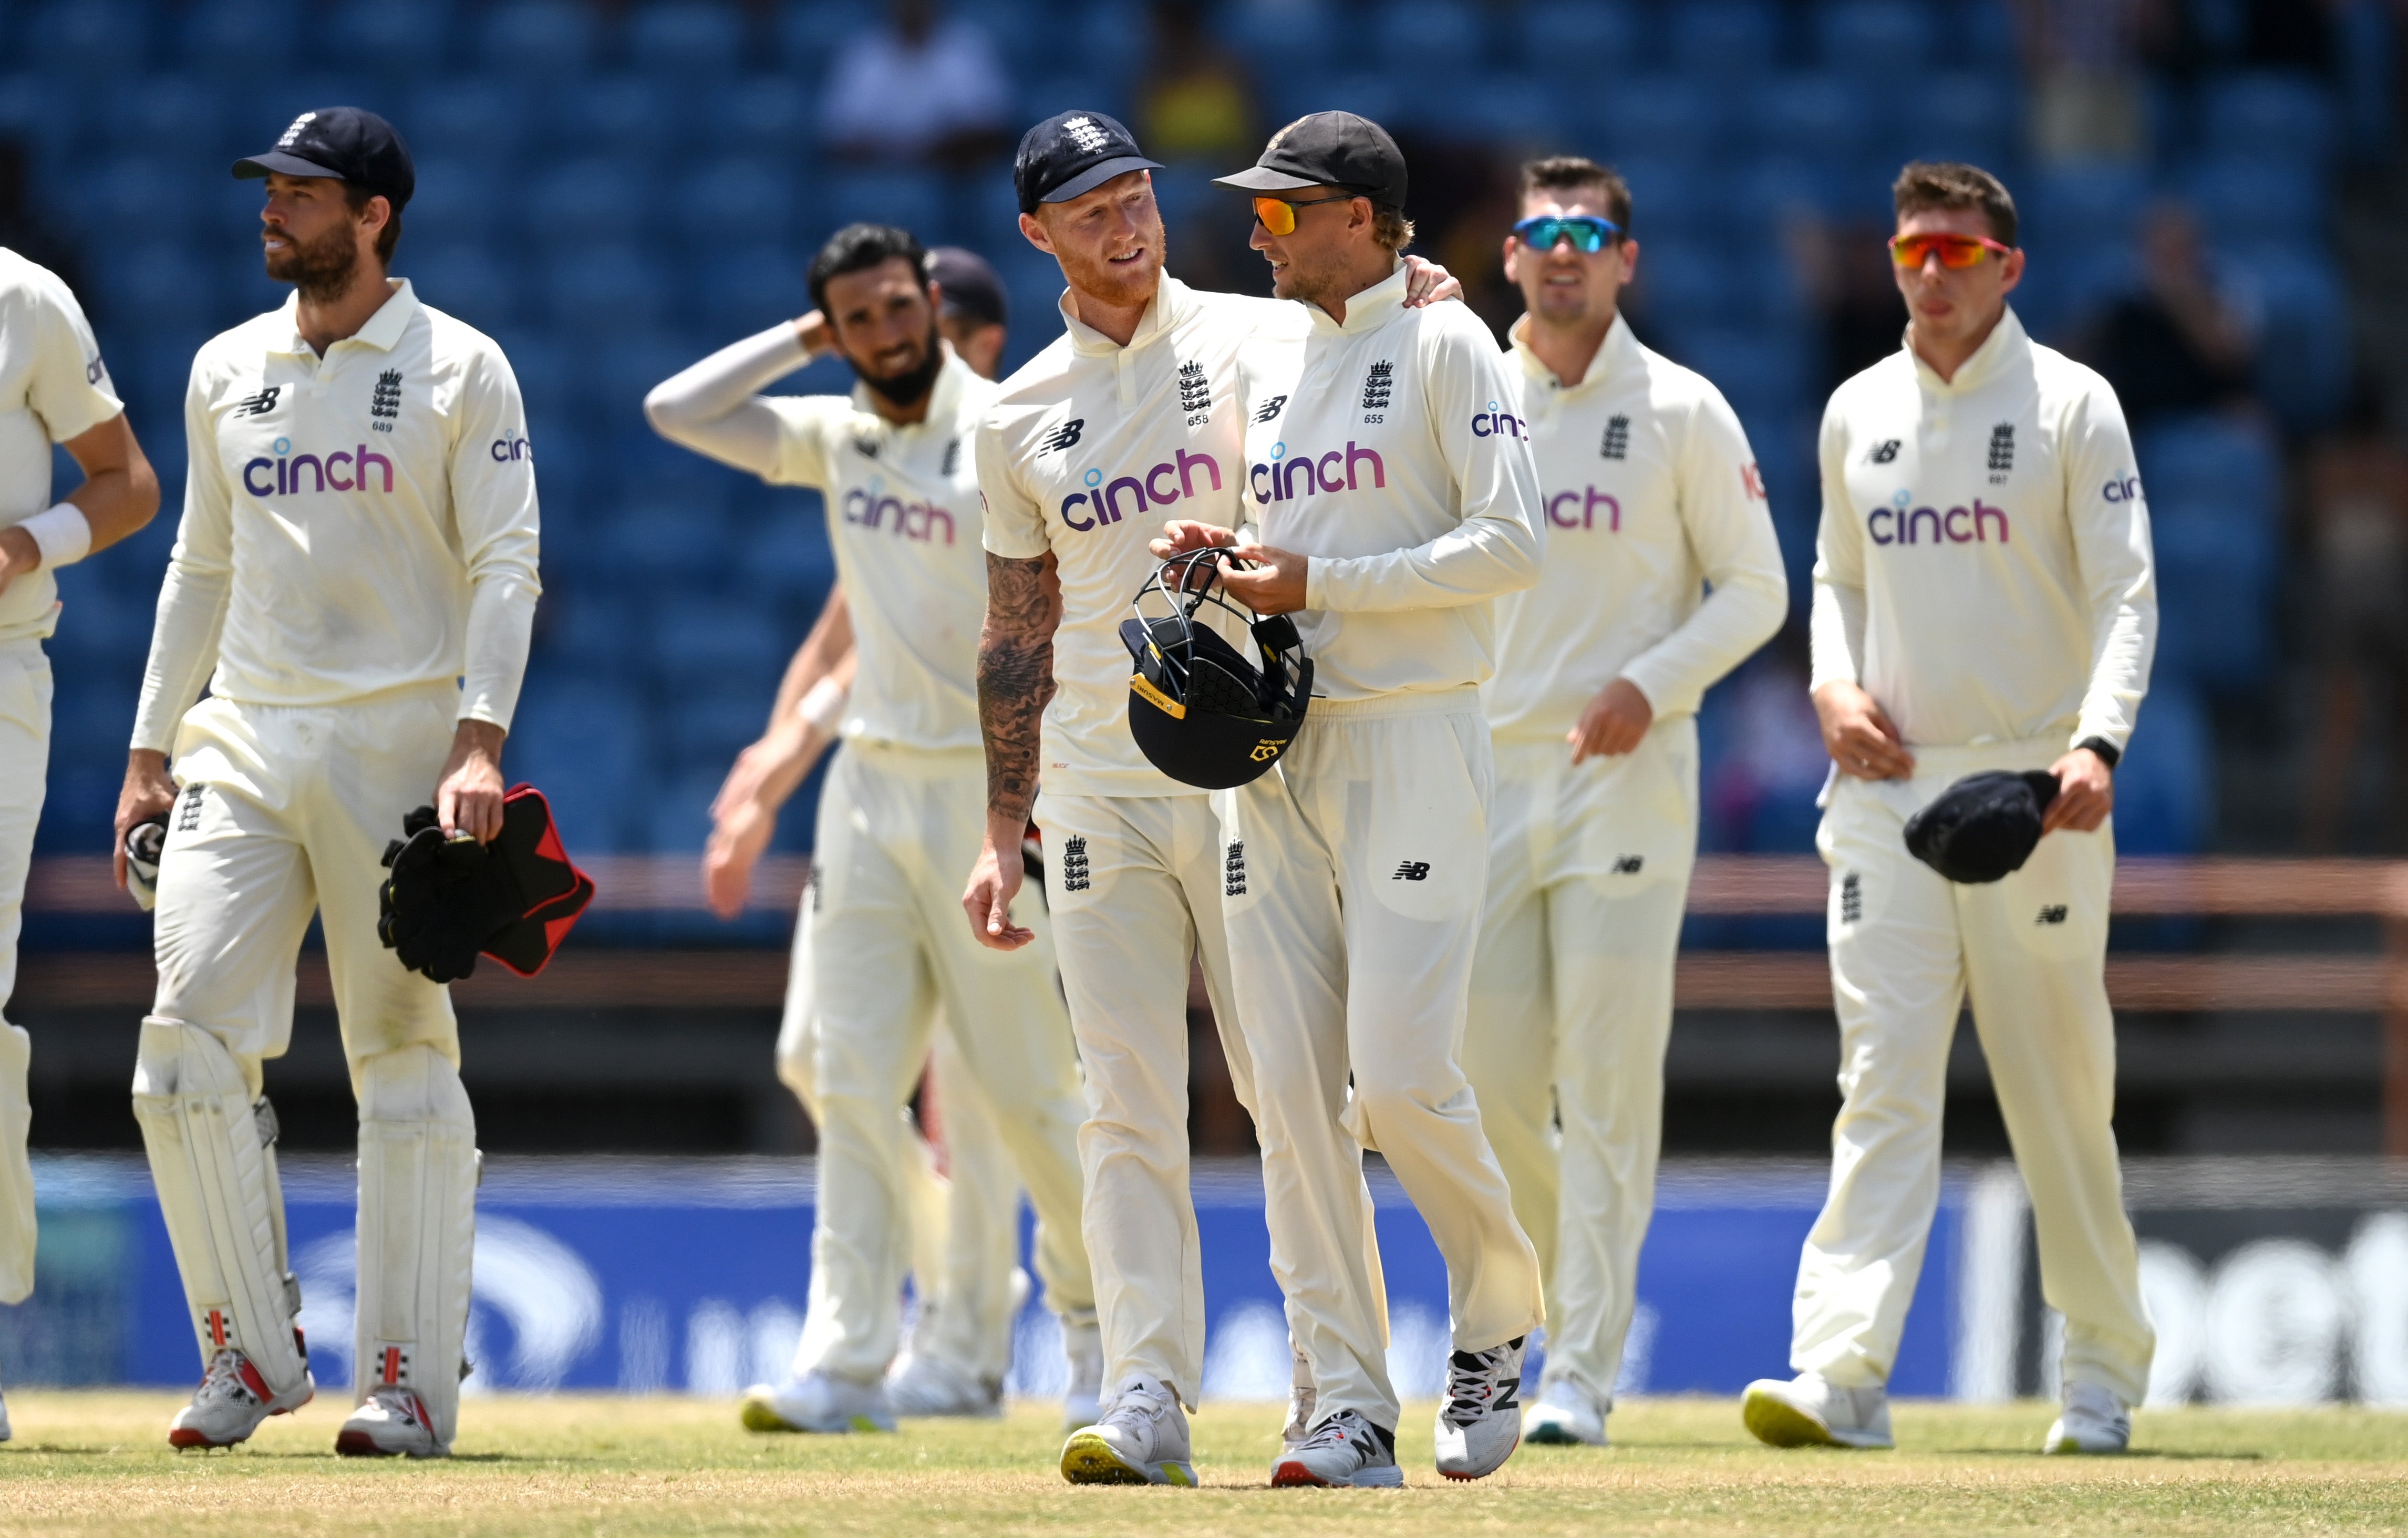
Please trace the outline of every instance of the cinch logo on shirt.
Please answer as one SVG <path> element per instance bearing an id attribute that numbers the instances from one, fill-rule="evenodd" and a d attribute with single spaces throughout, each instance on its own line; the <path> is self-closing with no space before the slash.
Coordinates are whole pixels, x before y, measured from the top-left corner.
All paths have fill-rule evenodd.
<path id="1" fill-rule="evenodd" d="M 513 433 L 493 441 L 489 448 L 491 458 L 497 463 L 532 459 L 532 450 L 530 442 L 523 434 Z"/>
<path id="2" fill-rule="evenodd" d="M 1596 514 L 1601 507 L 1609 513 L 1608 525 L 1611 532 L 1619 532 L 1622 510 L 1617 497 L 1590 486 L 1579 491 L 1564 491 L 1546 498 L 1546 510 L 1550 525 L 1562 529 L 1596 527 Z M 1580 504 L 1577 511 L 1565 511 L 1569 504 Z"/>
<path id="3" fill-rule="evenodd" d="M 1922 543 L 1927 529 L 1928 542 L 1986 542 L 1993 519 L 2001 544 L 2009 542 L 2009 519 L 2006 511 L 1977 497 L 1971 509 L 1959 505 L 1942 511 L 1930 507 L 1908 508 L 1912 496 L 1902 490 L 1895 496 L 1896 507 L 1876 509 L 1868 518 L 1869 535 L 1877 545 Z"/>
<path id="4" fill-rule="evenodd" d="M 255 496 L 300 495 L 303 491 L 366 491 L 370 467 L 381 469 L 381 491 L 390 494 L 394 488 L 392 461 L 361 444 L 352 451 L 339 451 L 322 456 L 307 453 L 293 454 L 290 438 L 278 438 L 271 446 L 274 457 L 256 457 L 244 464 L 241 474 L 243 487 Z M 272 481 L 263 485 L 258 478 L 264 471 L 272 473 Z M 305 474 L 311 483 L 306 489 L 302 484 Z"/>
<path id="5" fill-rule="evenodd" d="M 889 518 L 897 537 L 932 543 L 936 537 L 936 523 L 942 520 L 944 542 L 951 547 L 955 541 L 955 526 L 950 511 L 924 501 L 906 502 L 892 496 L 882 495 L 882 482 L 873 482 L 869 487 L 849 490 L 841 499 L 841 517 L 846 524 L 874 530 L 889 526 Z"/>
<path id="6" fill-rule="evenodd" d="M 1470 426 L 1474 437 L 1510 436 L 1519 439 L 1526 439 L 1525 423 L 1513 414 L 1499 412 L 1497 402 L 1491 400 L 1486 413 L 1475 413 L 1471 419 Z"/>
<path id="7" fill-rule="evenodd" d="M 1207 472 L 1212 491 L 1222 490 L 1222 481 L 1213 456 L 1174 450 L 1174 461 L 1159 463 L 1140 476 L 1125 475 L 1107 481 L 1100 468 L 1088 468 L 1082 477 L 1087 489 L 1066 496 L 1058 510 L 1064 524 L 1075 531 L 1087 532 L 1102 525 L 1122 522 L 1127 510 L 1141 511 L 1197 495 L 1194 471 L 1200 467 Z M 1074 515 L 1074 507 L 1085 510 L 1085 518 Z"/>
<path id="8" fill-rule="evenodd" d="M 1249 484 L 1259 504 L 1288 500 L 1315 492 L 1325 493 L 1358 489 L 1358 467 L 1369 465 L 1373 489 L 1384 489 L 1384 466 L 1377 451 L 1359 448 L 1350 439 L 1342 450 L 1333 450 L 1316 456 L 1308 452 L 1289 455 L 1283 441 L 1272 445 L 1269 464 L 1256 464 L 1249 469 Z M 1263 478 L 1268 475 L 1270 490 L 1264 490 Z M 1305 483 L 1302 493 L 1296 488 L 1298 480 Z"/>
<path id="9" fill-rule="evenodd" d="M 2144 501 L 2141 482 L 2137 477 L 2126 476 L 2118 478 L 2112 478 L 2103 484 L 2102 491 L 2103 499 L 2111 503 Z"/>

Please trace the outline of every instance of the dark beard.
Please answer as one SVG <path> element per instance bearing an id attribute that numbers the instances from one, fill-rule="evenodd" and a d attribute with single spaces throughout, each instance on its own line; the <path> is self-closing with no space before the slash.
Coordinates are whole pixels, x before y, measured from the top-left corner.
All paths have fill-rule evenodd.
<path id="1" fill-rule="evenodd" d="M 883 378 L 875 377 L 856 367 L 856 373 L 864 384 L 896 409 L 908 409 L 916 405 L 927 396 L 944 362 L 939 334 L 932 323 L 922 361 L 908 371 Z"/>
<path id="2" fill-rule="evenodd" d="M 314 241 L 305 243 L 287 235 L 292 243 L 284 253 L 268 255 L 265 274 L 272 280 L 294 282 L 302 298 L 314 302 L 337 300 L 349 287 L 358 265 L 358 252 L 350 225 L 338 223 Z"/>

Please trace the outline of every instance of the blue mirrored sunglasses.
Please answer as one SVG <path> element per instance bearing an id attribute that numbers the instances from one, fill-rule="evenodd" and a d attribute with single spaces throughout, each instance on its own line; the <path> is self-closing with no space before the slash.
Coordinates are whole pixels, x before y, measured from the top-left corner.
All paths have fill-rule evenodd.
<path id="1" fill-rule="evenodd" d="M 1526 246 L 1541 252 L 1552 251 L 1559 241 L 1569 237 L 1578 252 L 1594 254 L 1611 241 L 1618 241 L 1623 232 L 1613 222 L 1594 216 L 1549 217 L 1524 219 L 1512 227 L 1514 235 Z"/>

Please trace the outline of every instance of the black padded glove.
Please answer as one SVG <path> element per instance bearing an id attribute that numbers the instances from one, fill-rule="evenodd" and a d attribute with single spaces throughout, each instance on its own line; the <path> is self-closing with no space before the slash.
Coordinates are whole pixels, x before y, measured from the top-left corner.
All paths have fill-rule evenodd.
<path id="1" fill-rule="evenodd" d="M 404 818 L 405 838 L 390 843 L 382 862 L 392 872 L 380 888 L 380 939 L 395 951 L 402 964 L 437 983 L 453 982 L 473 974 L 479 954 L 494 936 L 517 921 L 526 908 L 509 866 L 471 837 L 446 838 L 431 807 L 421 807 Z"/>

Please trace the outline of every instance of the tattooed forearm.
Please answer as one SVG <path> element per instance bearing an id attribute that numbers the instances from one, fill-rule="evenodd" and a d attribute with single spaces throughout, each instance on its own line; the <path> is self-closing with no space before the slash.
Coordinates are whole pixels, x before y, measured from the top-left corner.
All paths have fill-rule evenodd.
<path id="1" fill-rule="evenodd" d="M 1018 822 L 1026 818 L 1038 789 L 1041 713 L 1054 693 L 1053 638 L 1060 618 L 1058 592 L 1050 556 L 1040 560 L 1016 560 L 987 554 L 989 597 L 979 648 L 977 683 L 988 776 L 989 817 Z"/>

